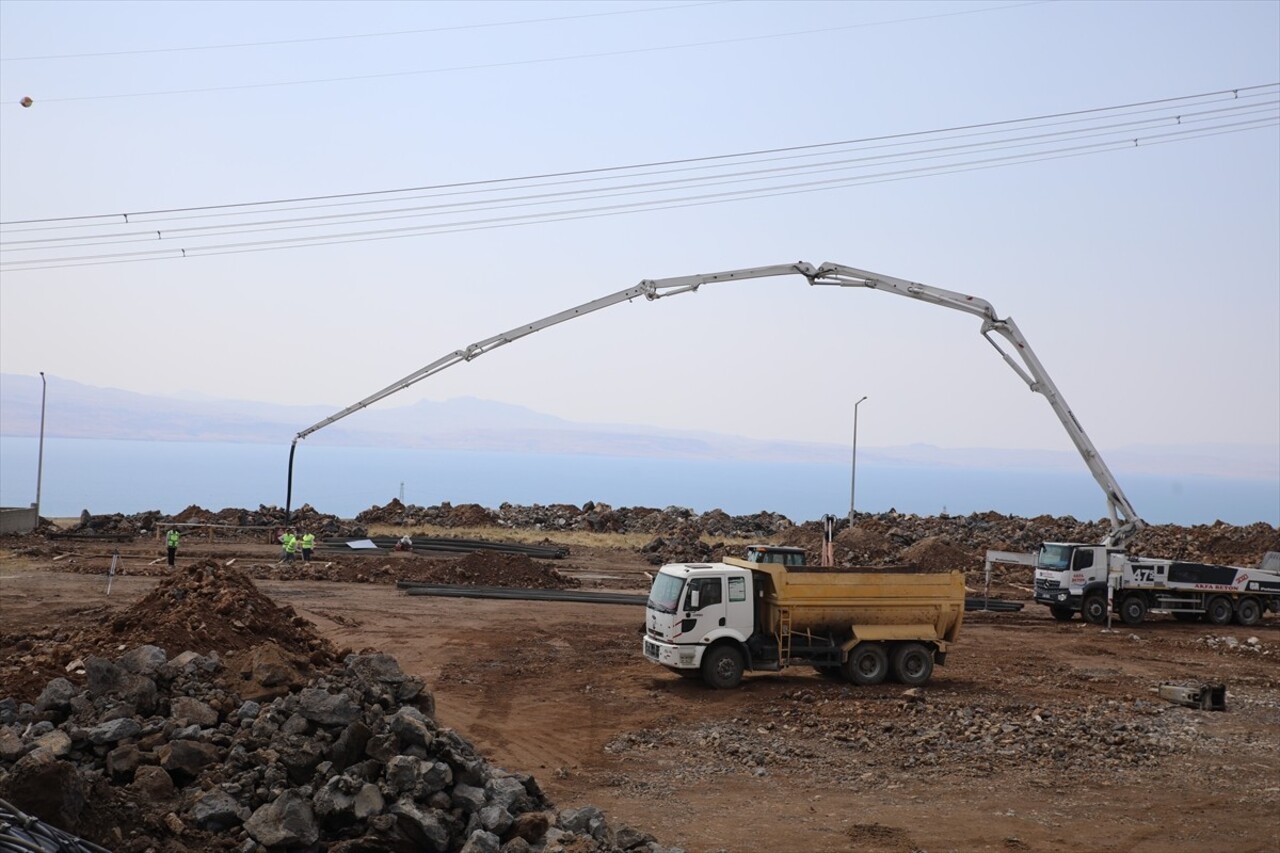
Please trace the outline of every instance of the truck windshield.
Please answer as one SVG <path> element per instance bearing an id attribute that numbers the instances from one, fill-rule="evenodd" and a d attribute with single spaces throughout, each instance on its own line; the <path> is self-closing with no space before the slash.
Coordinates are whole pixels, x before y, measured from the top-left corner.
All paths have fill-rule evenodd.
<path id="1" fill-rule="evenodd" d="M 1068 545 L 1054 545 L 1046 544 L 1041 547 L 1037 564 L 1039 568 L 1048 569 L 1067 570 L 1070 566 L 1072 547 Z"/>
<path id="2" fill-rule="evenodd" d="M 674 614 L 684 585 L 684 580 L 671 575 L 659 573 L 655 578 L 648 601 L 648 606 L 660 612 Z"/>

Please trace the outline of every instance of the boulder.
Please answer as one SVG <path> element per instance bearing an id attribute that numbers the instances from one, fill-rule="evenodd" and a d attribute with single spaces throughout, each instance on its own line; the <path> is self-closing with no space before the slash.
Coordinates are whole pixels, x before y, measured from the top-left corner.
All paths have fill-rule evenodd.
<path id="1" fill-rule="evenodd" d="M 306 688 L 299 694 L 299 712 L 308 720 L 323 725 L 349 725 L 359 717 L 360 708 L 346 693 L 330 694 L 327 690 L 316 688 Z"/>
<path id="2" fill-rule="evenodd" d="M 309 801 L 296 791 L 288 789 L 275 799 L 255 810 L 245 823 L 245 828 L 253 839 L 267 847 L 305 847 L 314 844 L 319 839 L 319 829 Z"/>
<path id="3" fill-rule="evenodd" d="M 221 760 L 218 748 L 211 744 L 189 740 L 171 742 L 162 746 L 157 750 L 160 766 L 172 776 L 175 783 L 184 786 L 197 778 L 205 767 Z"/>
<path id="4" fill-rule="evenodd" d="M 152 765 L 142 765 L 135 770 L 133 781 L 130 786 L 132 790 L 136 791 L 142 799 L 152 802 L 160 802 L 167 801 L 175 795 L 176 791 L 172 778 L 165 770 L 158 766 Z"/>
<path id="5" fill-rule="evenodd" d="M 44 751 L 56 758 L 63 758 L 69 755 L 72 749 L 72 737 L 62 730 L 55 730 L 45 734 L 34 740 L 32 748 L 36 751 Z"/>
<path id="6" fill-rule="evenodd" d="M 221 789 L 216 788 L 198 795 L 187 813 L 192 822 L 199 828 L 211 832 L 221 832 L 244 823 L 249 814 L 248 809 L 244 808 L 229 794 Z"/>
<path id="7" fill-rule="evenodd" d="M 170 716 L 175 719 L 206 728 L 216 726 L 219 721 L 218 713 L 206 703 L 191 697 L 182 696 L 170 700 Z"/>
<path id="8" fill-rule="evenodd" d="M 148 676 L 154 676 L 167 662 L 167 656 L 164 650 L 152 645 L 143 645 L 127 652 L 118 659 L 118 664 L 124 669 L 136 674 Z"/>
<path id="9" fill-rule="evenodd" d="M 445 853 L 449 847 L 450 834 L 437 811 L 429 808 L 424 808 L 408 797 L 403 797 L 391 806 L 390 813 L 396 816 L 398 829 L 424 853 Z"/>
<path id="10" fill-rule="evenodd" d="M 42 713 L 49 711 L 63 713 L 69 709 L 71 700 L 81 690 L 65 678 L 58 677 L 49 682 L 36 700 L 35 707 L 36 711 Z"/>
<path id="11" fill-rule="evenodd" d="M 95 726 L 89 730 L 88 735 L 90 742 L 97 745 L 110 744 L 138 736 L 142 730 L 141 725 L 132 716 L 108 721 Z"/>

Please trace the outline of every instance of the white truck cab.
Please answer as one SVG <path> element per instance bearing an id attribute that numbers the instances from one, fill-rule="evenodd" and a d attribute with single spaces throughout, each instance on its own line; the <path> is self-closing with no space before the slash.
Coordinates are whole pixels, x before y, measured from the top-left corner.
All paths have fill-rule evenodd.
<path id="1" fill-rule="evenodd" d="M 644 652 L 647 658 L 677 672 L 698 674 L 705 650 L 722 637 L 744 644 L 754 631 L 754 608 L 751 595 L 752 583 L 750 570 L 719 563 L 706 564 L 671 564 L 663 566 L 655 578 L 646 609 L 646 634 Z"/>

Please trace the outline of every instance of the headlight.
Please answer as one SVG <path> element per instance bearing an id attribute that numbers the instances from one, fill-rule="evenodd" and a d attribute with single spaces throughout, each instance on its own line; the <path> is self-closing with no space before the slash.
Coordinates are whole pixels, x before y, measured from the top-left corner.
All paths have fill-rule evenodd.
<path id="1" fill-rule="evenodd" d="M 1067 597 L 1065 593 L 1059 593 L 1057 596 L 1057 600 L 1061 601 L 1065 601 Z"/>

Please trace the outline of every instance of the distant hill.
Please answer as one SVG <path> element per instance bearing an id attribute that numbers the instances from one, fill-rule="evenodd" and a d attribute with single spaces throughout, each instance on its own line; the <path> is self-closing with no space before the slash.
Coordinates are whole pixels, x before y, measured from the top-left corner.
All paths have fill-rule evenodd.
<path id="1" fill-rule="evenodd" d="M 361 412 L 357 418 L 335 424 L 307 439 L 310 443 L 350 446 L 588 454 L 627 457 L 740 459 L 781 462 L 848 464 L 848 445 L 760 440 L 709 432 L 672 430 L 640 425 L 579 423 L 516 405 L 464 396 L 443 402 L 423 401 L 402 407 L 380 406 Z M 93 386 L 51 376 L 45 433 L 46 437 L 286 444 L 298 431 L 340 410 L 338 405 L 298 406 L 177 396 L 167 397 Z M 1116 472 L 1280 480 L 1280 448 L 1273 446 L 1198 446 L 1132 447 L 1106 450 L 1106 459 Z M 1083 463 L 1074 451 L 947 448 L 916 444 L 896 447 L 867 447 L 859 449 L 859 460 L 883 466 L 962 468 L 967 469 L 1082 470 Z M 0 373 L 0 436 L 35 436 L 39 433 L 41 385 L 39 377 Z"/>

